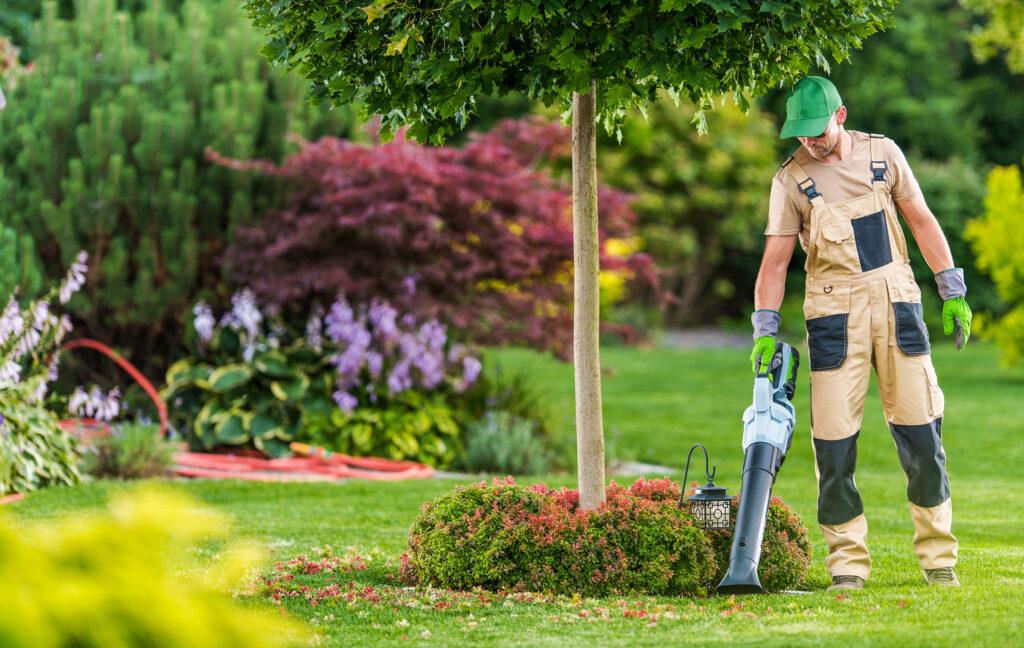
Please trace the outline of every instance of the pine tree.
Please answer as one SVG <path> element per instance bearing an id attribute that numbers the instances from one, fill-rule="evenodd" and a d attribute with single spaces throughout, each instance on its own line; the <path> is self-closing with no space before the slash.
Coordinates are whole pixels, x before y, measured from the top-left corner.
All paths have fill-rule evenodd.
<path id="1" fill-rule="evenodd" d="M 210 164 L 203 155 L 208 146 L 231 156 L 279 159 L 295 148 L 285 136 L 291 131 L 310 138 L 325 133 L 348 135 L 353 123 L 351 111 L 318 109 L 301 100 L 306 88 L 299 79 L 274 71 L 259 55 L 262 36 L 241 19 L 238 0 L 188 0 L 172 12 L 156 0 L 137 13 L 118 12 L 116 0 L 80 0 L 74 20 L 59 18 L 56 4 L 47 2 L 33 42 L 37 56 L 33 68 L 8 95 L 8 108 L 0 114 L 0 219 L 19 240 L 30 236 L 36 246 L 21 244 L 23 254 L 36 255 L 47 277 L 57 278 L 77 251 L 85 248 L 94 260 L 87 293 L 71 304 L 84 335 L 98 337 L 126 348 L 136 360 L 155 367 L 164 364 L 161 356 L 176 345 L 189 304 L 199 295 L 224 295 L 220 256 L 234 228 L 274 202 L 278 188 Z M 21 286 L 21 295 L 28 298 L 37 287 L 27 283 Z"/>

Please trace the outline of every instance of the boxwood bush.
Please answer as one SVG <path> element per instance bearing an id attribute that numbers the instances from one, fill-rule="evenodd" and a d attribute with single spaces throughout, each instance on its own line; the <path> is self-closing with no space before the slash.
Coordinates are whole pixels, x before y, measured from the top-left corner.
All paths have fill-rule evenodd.
<path id="1" fill-rule="evenodd" d="M 553 490 L 542 484 L 523 486 L 508 478 L 462 486 L 424 505 L 411 530 L 407 551 L 402 557 L 402 577 L 407 583 L 462 589 L 477 587 L 493 590 L 537 591 L 594 596 L 632 594 L 675 595 L 704 595 L 719 581 L 727 565 L 732 533 L 706 531 L 697 526 L 689 512 L 678 508 L 679 486 L 670 480 L 639 480 L 628 488 L 610 483 L 605 504 L 590 512 L 578 509 L 578 491 L 567 489 Z M 771 504 L 762 559 L 762 581 L 770 590 L 796 587 L 805 577 L 810 555 L 806 532 L 799 520 L 777 497 Z"/>

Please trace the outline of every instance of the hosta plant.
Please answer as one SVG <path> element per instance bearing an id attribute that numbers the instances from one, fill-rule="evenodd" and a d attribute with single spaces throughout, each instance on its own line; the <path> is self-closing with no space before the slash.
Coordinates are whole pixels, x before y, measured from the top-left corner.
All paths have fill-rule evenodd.
<path id="1" fill-rule="evenodd" d="M 481 365 L 475 353 L 463 345 L 450 343 L 445 327 L 435 320 L 421 321 L 398 312 L 382 300 L 354 307 L 341 297 L 326 311 L 314 306 L 302 328 L 291 326 L 271 309 L 261 311 L 251 290 L 235 293 L 230 310 L 217 320 L 209 306 L 201 302 L 194 307 L 195 355 L 177 362 L 168 370 L 164 392 L 177 422 L 194 448 L 208 450 L 219 446 L 252 445 L 271 457 L 287 455 L 290 440 L 308 441 L 350 454 L 370 454 L 442 464 L 451 460 L 459 444 L 460 427 L 450 405 L 476 381 Z"/>

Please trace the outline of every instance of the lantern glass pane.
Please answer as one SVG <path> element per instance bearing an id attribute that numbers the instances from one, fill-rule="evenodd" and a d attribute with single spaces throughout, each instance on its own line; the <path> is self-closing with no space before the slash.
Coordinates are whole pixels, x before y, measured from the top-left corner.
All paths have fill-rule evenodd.
<path id="1" fill-rule="evenodd" d="M 707 506 L 705 512 L 706 528 L 720 528 L 722 529 L 730 527 L 730 504 L 729 500 L 720 500 L 706 502 Z"/>

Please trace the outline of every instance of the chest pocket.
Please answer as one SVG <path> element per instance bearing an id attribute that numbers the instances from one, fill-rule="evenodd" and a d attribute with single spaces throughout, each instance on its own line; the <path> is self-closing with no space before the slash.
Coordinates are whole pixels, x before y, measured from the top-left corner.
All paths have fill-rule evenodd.
<path id="1" fill-rule="evenodd" d="M 822 221 L 820 226 L 822 245 L 825 251 L 825 255 L 832 270 L 852 273 L 860 271 L 857 243 L 853 224 L 849 218 L 841 214 L 828 213 Z"/>

